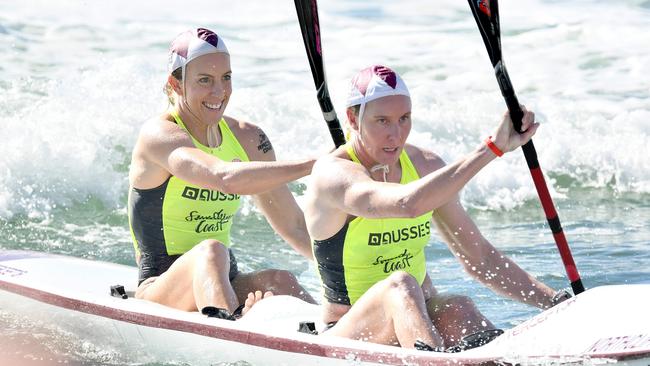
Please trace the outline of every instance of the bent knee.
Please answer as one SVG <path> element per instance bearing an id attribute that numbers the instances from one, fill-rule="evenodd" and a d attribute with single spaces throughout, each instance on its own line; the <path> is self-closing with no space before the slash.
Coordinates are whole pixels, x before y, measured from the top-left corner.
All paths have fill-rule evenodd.
<path id="1" fill-rule="evenodd" d="M 386 283 L 389 288 L 393 291 L 407 292 L 408 293 L 420 289 L 420 286 L 415 277 L 409 273 L 404 271 L 398 271 L 393 273 L 386 279 Z"/>
<path id="2" fill-rule="evenodd" d="M 196 245 L 196 249 L 204 255 L 224 255 L 224 254 L 228 255 L 228 248 L 221 242 L 217 240 L 211 239 L 207 239 L 202 241 Z"/>
<path id="3" fill-rule="evenodd" d="M 214 239 L 207 239 L 200 242 L 195 247 L 202 251 L 223 251 L 223 250 L 227 251 L 228 248 L 221 241 Z"/>
<path id="4" fill-rule="evenodd" d="M 200 254 L 200 258 L 212 263 L 229 263 L 230 259 L 229 249 L 221 242 L 217 240 L 212 239 L 208 239 L 199 243 L 195 248 Z"/>

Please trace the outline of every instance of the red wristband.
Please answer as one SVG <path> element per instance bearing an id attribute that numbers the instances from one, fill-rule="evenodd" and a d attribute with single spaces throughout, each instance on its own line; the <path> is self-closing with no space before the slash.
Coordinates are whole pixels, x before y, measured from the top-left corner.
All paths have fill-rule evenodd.
<path id="1" fill-rule="evenodd" d="M 487 146 L 495 155 L 499 157 L 503 156 L 504 153 L 496 146 L 492 140 L 491 141 L 492 136 L 490 136 L 485 139 L 485 142 Z"/>

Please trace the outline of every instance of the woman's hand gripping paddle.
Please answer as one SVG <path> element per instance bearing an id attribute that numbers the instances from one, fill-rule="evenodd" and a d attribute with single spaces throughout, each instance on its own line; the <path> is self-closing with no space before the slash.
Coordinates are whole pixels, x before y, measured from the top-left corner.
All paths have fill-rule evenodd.
<path id="1" fill-rule="evenodd" d="M 508 108 L 514 126 L 517 131 L 521 132 L 522 119 L 524 114 L 517 99 L 504 63 L 502 59 L 499 18 L 498 0 L 468 0 L 470 6 L 492 63 L 499 86 Z M 548 222 L 551 229 L 573 290 L 576 295 L 584 291 L 583 285 L 562 228 L 538 161 L 537 154 L 532 140 L 521 147 L 522 148 Z"/>

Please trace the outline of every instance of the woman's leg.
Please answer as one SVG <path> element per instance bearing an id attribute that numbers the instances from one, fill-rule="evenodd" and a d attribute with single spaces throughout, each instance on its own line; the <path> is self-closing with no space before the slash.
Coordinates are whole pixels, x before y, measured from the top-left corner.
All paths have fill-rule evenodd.
<path id="1" fill-rule="evenodd" d="M 380 344 L 399 345 L 406 348 L 413 348 L 416 341 L 419 340 L 433 347 L 442 345 L 442 339 L 438 334 L 427 314 L 424 296 L 422 290 L 414 277 L 405 272 L 396 272 L 384 280 L 379 282 L 369 289 L 334 326 L 323 334 L 362 340 Z"/>
<path id="2" fill-rule="evenodd" d="M 239 305 L 239 301 L 230 283 L 229 276 L 230 258 L 228 250 L 223 244 L 215 240 L 205 240 L 197 245 L 174 262 L 168 270 L 154 280 L 148 280 L 143 282 L 136 291 L 136 297 L 152 301 L 183 310 L 190 311 L 195 311 L 206 306 L 212 306 L 226 309 L 232 313 Z"/>
<path id="3" fill-rule="evenodd" d="M 434 325 L 441 335 L 445 342 L 445 346 L 449 347 L 457 344 L 460 340 L 463 337 L 476 332 L 489 329 L 495 329 L 494 325 L 481 313 L 470 298 L 466 296 L 449 294 L 445 295 L 435 294 L 426 303 L 428 313 Z"/>

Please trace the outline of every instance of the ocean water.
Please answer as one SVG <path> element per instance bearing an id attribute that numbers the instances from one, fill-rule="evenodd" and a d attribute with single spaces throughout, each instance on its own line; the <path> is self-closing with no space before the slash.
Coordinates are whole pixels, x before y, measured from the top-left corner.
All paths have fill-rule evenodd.
<path id="1" fill-rule="evenodd" d="M 333 147 L 320 113 L 292 1 L 134 1 L 28 0 L 21 2 L 0 0 L 0 76 L 0 249 L 29 249 L 134 265 L 125 207 L 130 153 L 142 122 L 165 110 L 164 85 L 168 45 L 175 35 L 194 25 L 212 28 L 225 38 L 232 55 L 234 92 L 226 113 L 259 124 L 269 136 L 280 160 L 320 155 Z M 535 111 L 542 125 L 534 141 L 573 254 L 586 287 L 613 284 L 650 283 L 650 9 L 650 0 L 571 0 L 567 1 L 501 0 L 500 9 L 504 59 L 521 102 Z M 450 162 L 464 155 L 491 133 L 505 109 L 484 46 L 465 0 L 360 1 L 328 0 L 319 2 L 323 49 L 330 91 L 341 118 L 348 81 L 358 69 L 379 62 L 400 71 L 412 93 L 414 126 L 409 142 L 434 150 Z M 462 191 L 462 200 L 487 238 L 529 272 L 556 289 L 569 286 L 521 152 L 514 152 L 490 164 Z M 92 365 L 142 364 L 136 356 L 121 353 L 0 309 L 0 359 L 14 364 L 53 363 Z M 234 249 L 244 271 L 273 267 L 292 270 L 315 296 L 319 294 L 314 268 L 283 243 L 249 201 L 245 202 L 233 230 Z M 495 295 L 465 275 L 440 239 L 434 235 L 427 250 L 429 271 L 438 290 L 471 295 L 482 311 L 500 327 L 511 328 L 539 311 Z M 303 179 L 290 185 L 299 201 L 310 180 Z"/>

